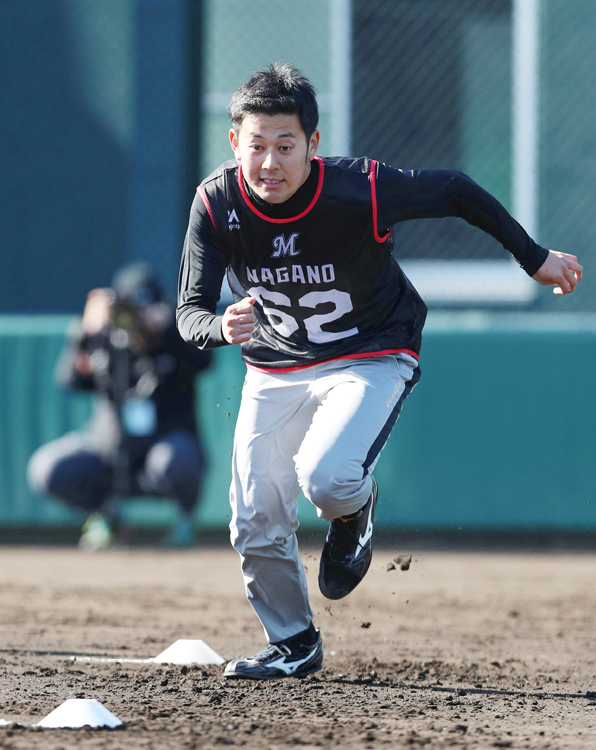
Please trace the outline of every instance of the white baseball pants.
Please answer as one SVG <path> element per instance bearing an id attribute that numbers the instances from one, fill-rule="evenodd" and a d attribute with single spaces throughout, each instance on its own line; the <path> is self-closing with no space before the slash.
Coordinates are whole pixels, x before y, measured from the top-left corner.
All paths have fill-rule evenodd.
<path id="1" fill-rule="evenodd" d="M 266 373 L 249 369 L 245 380 L 235 434 L 230 502 L 232 507 L 231 541 L 240 555 L 247 596 L 262 624 L 269 642 L 278 642 L 305 630 L 312 620 L 304 571 L 295 534 L 298 527 L 297 500 L 300 490 L 316 506 L 318 515 L 327 520 L 356 512 L 365 504 L 372 490 L 371 472 L 398 416 L 403 401 L 419 378 L 417 361 L 406 353 L 361 359 L 340 359 L 285 373 Z"/>

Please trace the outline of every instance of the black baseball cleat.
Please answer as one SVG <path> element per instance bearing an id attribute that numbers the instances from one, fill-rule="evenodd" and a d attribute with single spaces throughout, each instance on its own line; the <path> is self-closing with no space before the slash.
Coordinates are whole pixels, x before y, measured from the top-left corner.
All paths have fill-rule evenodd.
<path id="1" fill-rule="evenodd" d="M 326 597 L 334 600 L 344 598 L 357 586 L 367 573 L 372 559 L 372 537 L 373 523 L 378 493 L 376 481 L 371 477 L 373 482 L 371 494 L 366 504 L 352 518 L 344 519 L 339 518 L 332 520 L 322 552 L 318 578 L 320 591 Z"/>
<path id="2" fill-rule="evenodd" d="M 266 648 L 255 655 L 244 659 L 236 659 L 229 662 L 224 671 L 224 676 L 228 678 L 264 680 L 271 680 L 289 677 L 303 677 L 322 669 L 323 653 L 322 639 L 318 630 L 318 637 L 316 642 L 310 646 L 303 645 L 271 644 Z"/>

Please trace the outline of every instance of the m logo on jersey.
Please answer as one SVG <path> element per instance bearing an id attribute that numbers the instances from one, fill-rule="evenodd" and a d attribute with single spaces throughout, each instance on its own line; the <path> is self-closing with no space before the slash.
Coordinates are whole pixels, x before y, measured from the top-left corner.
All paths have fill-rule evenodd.
<path id="1" fill-rule="evenodd" d="M 276 258 L 290 256 L 296 256 L 300 253 L 300 249 L 296 249 L 296 240 L 299 235 L 298 233 L 292 233 L 286 241 L 285 235 L 281 234 L 273 239 L 274 250 L 271 257 Z"/>
<path id="2" fill-rule="evenodd" d="M 228 226 L 229 230 L 236 229 L 240 229 L 239 219 L 234 208 L 230 212 L 228 209 Z"/>

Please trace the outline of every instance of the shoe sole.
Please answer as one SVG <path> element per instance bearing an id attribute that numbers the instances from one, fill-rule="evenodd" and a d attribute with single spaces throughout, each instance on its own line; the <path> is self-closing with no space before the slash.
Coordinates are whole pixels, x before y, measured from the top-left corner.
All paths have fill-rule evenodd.
<path id="1" fill-rule="evenodd" d="M 371 565 L 373 552 L 372 541 L 371 535 L 370 548 L 370 555 L 364 571 L 358 578 L 354 584 L 350 587 L 334 588 L 330 588 L 326 583 L 324 579 L 324 565 L 329 569 L 335 564 L 340 571 L 352 573 L 352 569 L 348 566 L 325 559 L 324 548 L 320 561 L 318 581 L 320 592 L 327 598 L 331 600 L 338 600 L 344 598 L 354 590 L 365 577 Z M 372 494 L 374 495 L 373 504 L 371 511 L 371 520 L 374 521 L 375 512 L 378 499 L 378 486 L 373 477 L 373 489 Z"/>
<path id="2" fill-rule="evenodd" d="M 289 674 L 267 675 L 257 675 L 245 673 L 232 672 L 228 673 L 224 672 L 224 677 L 228 679 L 239 679 L 262 680 L 267 680 L 269 681 L 290 678 L 302 679 L 323 669 L 323 665 L 321 664 L 306 671 Z"/>

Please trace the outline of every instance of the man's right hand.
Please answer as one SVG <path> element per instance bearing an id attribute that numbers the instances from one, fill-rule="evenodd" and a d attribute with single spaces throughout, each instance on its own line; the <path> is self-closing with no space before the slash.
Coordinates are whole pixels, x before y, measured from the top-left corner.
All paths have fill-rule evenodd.
<path id="1" fill-rule="evenodd" d="M 255 300 L 254 296 L 242 300 L 227 307 L 222 320 L 222 334 L 227 342 L 233 344 L 240 344 L 246 342 L 250 339 L 255 326 L 255 318 L 253 307 Z"/>

